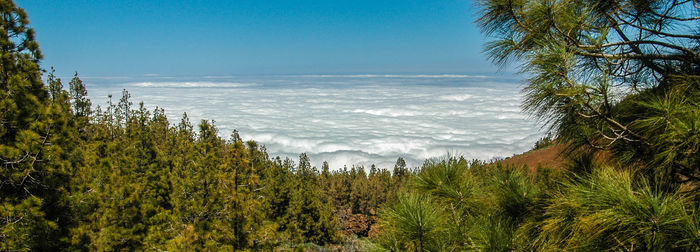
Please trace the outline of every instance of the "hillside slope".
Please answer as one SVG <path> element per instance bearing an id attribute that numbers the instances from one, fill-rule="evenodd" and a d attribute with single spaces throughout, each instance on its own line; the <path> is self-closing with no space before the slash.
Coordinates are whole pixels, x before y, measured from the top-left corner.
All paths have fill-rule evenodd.
<path id="1" fill-rule="evenodd" d="M 566 164 L 566 158 L 560 155 L 565 146 L 559 144 L 555 144 L 550 146 L 535 150 L 533 150 L 498 161 L 496 164 L 500 164 L 506 166 L 527 166 L 531 171 L 536 172 L 537 167 L 541 166 L 545 166 L 557 168 L 563 168 Z"/>

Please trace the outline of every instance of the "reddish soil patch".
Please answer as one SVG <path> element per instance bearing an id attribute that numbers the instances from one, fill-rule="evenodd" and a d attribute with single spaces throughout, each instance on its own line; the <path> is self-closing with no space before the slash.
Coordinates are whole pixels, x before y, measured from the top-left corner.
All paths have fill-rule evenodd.
<path id="1" fill-rule="evenodd" d="M 541 166 L 544 167 L 563 168 L 566 163 L 566 159 L 560 155 L 560 154 L 564 148 L 562 145 L 554 145 L 536 150 L 532 150 L 497 162 L 495 163 L 507 166 L 527 166 L 530 171 L 535 172 L 537 168 Z"/>

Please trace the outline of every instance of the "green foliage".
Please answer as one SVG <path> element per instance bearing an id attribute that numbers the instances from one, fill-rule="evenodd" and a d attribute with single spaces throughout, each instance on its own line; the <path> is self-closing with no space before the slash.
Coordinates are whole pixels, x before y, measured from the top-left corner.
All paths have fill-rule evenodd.
<path id="1" fill-rule="evenodd" d="M 149 113 L 141 103 L 138 109 L 124 110 L 129 102 L 128 93 L 124 92 L 121 109 L 113 110 L 122 115 L 118 120 L 110 111 L 97 110 L 85 129 L 87 139 L 79 148 L 84 158 L 77 164 L 72 205 L 77 223 L 71 230 L 71 242 L 74 249 L 99 249 L 116 250 L 165 249 L 225 250 L 275 247 L 289 242 L 296 244 L 311 242 L 321 245 L 338 241 L 337 223 L 331 202 L 321 186 L 319 173 L 304 154 L 298 166 L 289 160 L 269 159 L 265 150 L 252 141 L 244 143 L 236 130 L 227 141 L 222 139 L 213 123 L 206 121 L 200 122 L 197 133 L 185 115 L 179 124 L 171 126 L 160 108 Z"/>
<path id="2" fill-rule="evenodd" d="M 489 251 L 504 251 L 515 250 L 514 238 L 515 232 L 512 221 L 505 217 L 500 215 L 481 215 L 474 218 L 471 228 L 469 229 L 468 238 L 471 243 L 466 248 L 474 250 Z"/>
<path id="3" fill-rule="evenodd" d="M 658 167 L 658 176 L 663 176 L 665 180 L 672 179 L 674 175 L 680 175 L 685 178 L 681 182 L 697 180 L 697 171 L 700 166 L 700 159 L 698 153 L 700 149 L 700 79 L 687 77 L 672 80 L 676 85 L 663 95 L 649 95 L 641 96 L 635 104 L 644 113 L 644 117 L 637 120 L 630 126 L 649 138 L 649 145 L 646 153 L 651 155 L 645 159 L 652 165 Z"/>
<path id="4" fill-rule="evenodd" d="M 446 204 L 461 205 L 474 194 L 475 181 L 470 181 L 470 177 L 464 174 L 467 170 L 467 165 L 463 158 L 459 160 L 449 157 L 442 161 L 434 161 L 426 163 L 423 167 L 422 171 L 415 178 L 415 188 L 420 191 L 425 192 L 440 200 L 445 201 Z"/>
<path id="5" fill-rule="evenodd" d="M 542 233 L 540 239 L 546 245 L 567 250 L 575 249 L 594 250 L 651 250 L 655 251 L 682 250 L 690 250 L 700 245 L 697 220 L 692 216 L 697 209 L 693 209 L 688 197 L 677 192 L 670 194 L 652 187 L 647 182 L 639 182 L 631 172 L 618 171 L 608 168 L 597 169 L 592 175 L 566 184 L 565 189 L 555 194 L 545 213 L 547 219 L 541 222 Z"/>
<path id="6" fill-rule="evenodd" d="M 523 62 L 521 70 L 529 75 L 524 108 L 551 126 L 559 142 L 568 144 L 567 152 L 574 160 L 569 168 L 571 179 L 559 177 L 559 183 L 535 178 L 536 184 L 515 173 L 504 177 L 496 174 L 494 192 L 497 213 L 515 228 L 514 248 L 529 250 L 693 250 L 698 247 L 697 198 L 700 142 L 697 129 L 700 121 L 700 58 L 697 32 L 679 27 L 697 27 L 699 10 L 693 1 L 549 1 L 483 0 L 478 3 L 483 9 L 479 22 L 485 32 L 495 38 L 486 48 L 495 63 L 504 64 L 511 61 Z M 594 158 L 598 150 L 623 164 L 615 169 L 596 166 Z"/>
<path id="7" fill-rule="evenodd" d="M 536 150 L 545 148 L 553 145 L 554 144 L 554 140 L 552 138 L 551 134 L 549 134 L 546 136 L 541 138 L 537 141 L 535 143 L 533 150 Z"/>
<path id="8" fill-rule="evenodd" d="M 479 3 L 483 13 L 478 21 L 484 31 L 496 40 L 487 44 L 486 50 L 495 63 L 522 62 L 521 70 L 529 76 L 523 108 L 550 125 L 559 141 L 570 144 L 570 153 L 597 150 L 613 152 L 615 159 L 645 168 L 647 174 L 658 177 L 665 190 L 673 191 L 679 184 L 693 183 L 696 188 L 700 180 L 697 157 L 700 150 L 697 130 L 700 81 L 700 37 L 695 30 L 683 27 L 699 27 L 700 21 L 697 17 L 700 13 L 695 1 L 607 1 L 587 0 L 565 1 L 483 0 Z"/>
<path id="9" fill-rule="evenodd" d="M 387 209 L 382 215 L 384 222 L 381 226 L 384 230 L 382 242 L 388 249 L 395 250 L 431 251 L 438 250 L 441 246 L 441 240 L 445 234 L 447 221 L 444 217 L 445 215 L 429 196 L 425 196 L 413 194 L 409 194 L 400 198 L 398 202 Z"/>
<path id="10" fill-rule="evenodd" d="M 298 167 L 295 172 L 296 178 L 292 185 L 290 201 L 285 218 L 287 225 L 287 229 L 291 232 L 293 240 L 298 243 L 305 243 L 310 242 L 321 245 L 335 241 L 336 237 L 336 220 L 333 220 L 330 202 L 321 191 L 318 180 L 319 174 L 315 167 L 311 167 L 309 157 L 305 154 L 301 154 Z"/>
<path id="11" fill-rule="evenodd" d="M 25 12 L 11 1 L 0 1 L 0 11 L 2 15 L 0 21 L 0 90 L 0 204 L 2 204 L 0 226 L 0 250 L 47 250 L 62 246 L 61 236 L 66 233 L 66 224 L 70 219 L 66 211 L 67 186 L 69 182 L 68 169 L 70 165 L 68 161 L 72 146 L 70 144 L 71 133 L 70 116 L 65 109 L 68 102 L 60 81 L 50 74 L 48 82 L 51 94 L 41 79 L 41 73 L 38 63 L 42 56 Z"/>
<path id="12" fill-rule="evenodd" d="M 78 76 L 77 71 L 74 76 L 71 80 L 69 84 L 69 93 L 72 100 L 73 107 L 73 111 L 78 129 L 78 131 L 81 135 L 81 137 L 85 138 L 85 130 L 88 125 L 91 114 L 92 116 L 91 102 L 88 98 L 87 90 L 81 79 Z"/>
<path id="13" fill-rule="evenodd" d="M 393 170 L 394 177 L 395 176 L 400 178 L 403 177 L 409 173 L 408 169 L 407 169 L 405 160 L 403 158 L 399 157 L 397 160 Z"/>
<path id="14" fill-rule="evenodd" d="M 492 181 L 492 191 L 494 198 L 495 208 L 502 217 L 516 225 L 524 221 L 536 206 L 539 194 L 539 187 L 529 179 L 523 170 L 519 169 L 515 169 L 499 168 Z"/>
<path id="15" fill-rule="evenodd" d="M 0 250 L 7 251 L 13 250 L 26 251 L 30 251 L 35 248 L 45 248 L 51 244 L 46 244 L 45 237 L 58 229 L 56 223 L 46 219 L 40 199 L 36 197 L 29 197 L 17 204 L 12 204 L 4 201 L 0 207 L 0 217 L 4 221 L 2 229 L 0 231 L 0 236 L 3 240 L 0 243 Z"/>
<path id="16" fill-rule="evenodd" d="M 373 240 L 386 249 L 397 251 L 412 250 L 440 251 L 445 250 L 534 250 L 646 250 L 663 251 L 672 250 L 691 251 L 700 244 L 699 225 L 697 217 L 697 194 L 679 191 L 669 192 L 657 188 L 647 181 L 641 173 L 617 169 L 595 167 L 592 172 L 579 175 L 572 171 L 561 171 L 542 168 L 535 174 L 528 174 L 526 169 L 493 165 L 483 165 L 479 162 L 473 162 L 469 165 L 449 157 L 443 160 L 427 162 L 412 180 L 410 190 L 381 215 L 381 234 Z M 460 202 L 456 192 L 464 192 Z"/>

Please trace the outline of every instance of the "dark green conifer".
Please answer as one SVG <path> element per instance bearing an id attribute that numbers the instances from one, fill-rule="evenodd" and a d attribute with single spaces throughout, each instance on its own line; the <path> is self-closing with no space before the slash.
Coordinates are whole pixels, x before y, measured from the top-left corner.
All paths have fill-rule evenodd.
<path id="1" fill-rule="evenodd" d="M 11 1 L 0 1 L 0 85 L 0 196 L 0 250 L 51 250 L 61 246 L 60 237 L 66 228 L 59 223 L 65 216 L 65 200 L 68 181 L 68 164 L 60 158 L 63 151 L 53 134 L 62 134 L 63 127 L 57 127 L 53 124 L 65 122 L 56 107 L 52 108 L 52 100 L 41 78 L 41 72 L 38 64 L 42 57 L 38 44 L 35 40 L 34 30 L 30 28 L 26 12 Z M 58 87 L 58 81 L 54 79 L 52 87 Z M 59 90 L 54 90 L 57 98 L 60 94 Z"/>

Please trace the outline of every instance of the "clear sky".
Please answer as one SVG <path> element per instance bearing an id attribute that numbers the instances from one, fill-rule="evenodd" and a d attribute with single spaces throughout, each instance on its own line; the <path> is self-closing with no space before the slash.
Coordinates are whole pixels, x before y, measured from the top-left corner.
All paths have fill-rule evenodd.
<path id="1" fill-rule="evenodd" d="M 27 12 L 45 58 L 42 63 L 43 68 L 54 66 L 60 76 L 77 71 L 84 76 L 133 76 L 153 74 L 183 76 L 251 74 L 300 74 L 323 73 L 343 74 L 362 73 L 483 73 L 494 72 L 497 68 L 487 61 L 482 53 L 484 37 L 474 23 L 476 10 L 473 1 L 462 0 L 444 1 L 439 0 L 421 1 L 401 0 L 395 1 L 373 0 L 231 0 L 219 1 L 143 0 L 133 1 L 93 0 L 15 0 Z"/>

